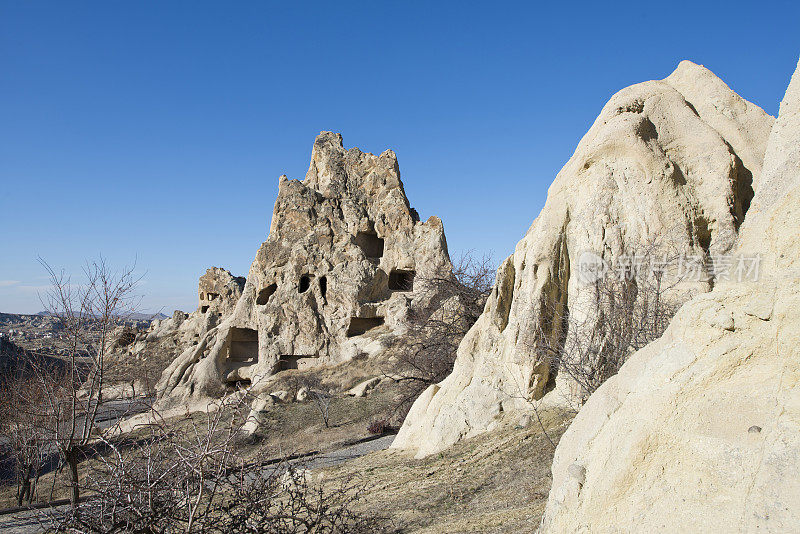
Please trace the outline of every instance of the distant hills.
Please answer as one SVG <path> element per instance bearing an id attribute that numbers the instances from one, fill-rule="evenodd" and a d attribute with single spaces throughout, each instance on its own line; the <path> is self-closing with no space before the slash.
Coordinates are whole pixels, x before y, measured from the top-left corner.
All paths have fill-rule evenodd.
<path id="1" fill-rule="evenodd" d="M 126 314 L 126 318 L 133 321 L 143 321 L 162 320 L 170 317 L 160 312 L 155 314 L 143 313 L 136 313 Z M 45 311 L 41 311 L 33 315 L 40 316 L 50 316 L 55 315 L 51 312 Z"/>

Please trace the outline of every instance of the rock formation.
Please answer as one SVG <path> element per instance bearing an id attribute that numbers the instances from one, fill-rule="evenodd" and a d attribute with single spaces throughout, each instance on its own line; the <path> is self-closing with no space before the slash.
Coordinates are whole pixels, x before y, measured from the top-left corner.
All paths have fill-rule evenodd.
<path id="1" fill-rule="evenodd" d="M 488 430 L 501 412 L 521 406 L 555 388 L 549 398 L 572 387 L 548 358 L 541 358 L 534 348 L 546 341 L 554 346 L 568 334 L 569 324 L 554 319 L 566 316 L 591 318 L 599 313 L 588 282 L 577 275 L 586 252 L 608 264 L 616 264 L 655 241 L 668 241 L 673 250 L 701 259 L 701 277 L 681 282 L 673 298 L 710 290 L 717 281 L 708 259 L 731 252 L 753 195 L 753 184 L 759 184 L 762 158 L 773 119 L 756 106 L 739 97 L 706 68 L 685 61 L 665 80 L 641 83 L 622 90 L 610 99 L 550 188 L 544 208 L 511 255 L 500 266 L 493 291 L 481 317 L 460 344 L 454 372 L 441 383 L 430 387 L 414 404 L 392 447 L 410 449 L 420 456 L 433 453 L 463 438 Z"/>
<path id="2" fill-rule="evenodd" d="M 451 272 L 442 223 L 435 216 L 422 223 L 405 196 L 396 156 L 390 149 L 377 156 L 354 149 L 344 150 L 341 135 L 323 132 L 315 140 L 309 169 L 303 182 L 281 177 L 268 238 L 257 251 L 241 295 L 231 315 L 205 333 L 197 345 L 183 351 L 165 371 L 157 387 L 161 405 L 195 401 L 218 396 L 241 385 L 251 385 L 256 391 L 266 378 L 286 369 L 306 369 L 381 353 L 404 329 L 406 315 L 412 303 L 436 297 L 426 289 L 425 280 Z M 215 288 L 206 289 L 206 296 L 219 292 Z"/>
<path id="3" fill-rule="evenodd" d="M 126 397 L 152 390 L 164 370 L 173 360 L 176 355 L 196 345 L 205 333 L 219 324 L 226 316 L 231 314 L 242 292 L 246 280 L 241 277 L 234 277 L 227 269 L 212 267 L 199 279 L 198 288 L 199 304 L 197 310 L 188 314 L 176 309 L 170 318 L 152 320 L 147 328 L 143 331 L 131 326 L 121 326 L 114 332 L 112 349 L 109 354 L 104 379 L 108 385 L 103 391 L 106 398 Z"/>
<path id="4" fill-rule="evenodd" d="M 591 396 L 557 446 L 553 467 L 553 483 L 542 527 L 543 532 L 601 532 L 618 531 L 655 532 L 800 532 L 800 338 L 800 84 L 799 62 L 771 132 L 752 207 L 742 227 L 738 252 L 762 257 L 758 282 L 723 281 L 710 293 L 696 297 L 681 309 L 663 337 L 632 356 L 620 371 Z"/>
<path id="5" fill-rule="evenodd" d="M 219 317 L 231 313 L 242 294 L 246 280 L 242 277 L 235 277 L 227 270 L 217 267 L 211 267 L 199 280 L 198 292 L 200 301 L 199 308 L 200 312 L 206 314 L 215 314 Z"/>

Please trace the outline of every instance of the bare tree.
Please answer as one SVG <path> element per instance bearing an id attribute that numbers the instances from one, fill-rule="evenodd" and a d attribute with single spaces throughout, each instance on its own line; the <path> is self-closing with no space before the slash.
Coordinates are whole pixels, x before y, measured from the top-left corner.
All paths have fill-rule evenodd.
<path id="1" fill-rule="evenodd" d="M 44 395 L 35 379 L 25 375 L 23 370 L 18 370 L 12 376 L 8 376 L 0 386 L 0 396 L 3 400 L 0 404 L 0 435 L 3 439 L 4 456 L 11 461 L 17 488 L 16 495 L 17 505 L 30 504 L 33 500 L 39 479 L 47 460 L 47 441 L 40 431 L 41 423 L 25 404 L 31 400 L 42 403 Z"/>
<path id="2" fill-rule="evenodd" d="M 145 433 L 134 439 L 114 441 L 102 439 L 108 453 L 97 457 L 86 481 L 92 496 L 62 516 L 52 515 L 58 531 L 96 533 L 301 533 L 362 533 L 383 531 L 383 522 L 378 519 L 360 517 L 351 507 L 360 497 L 364 487 L 353 480 L 329 491 L 313 483 L 303 468 L 285 461 L 246 460 L 237 454 L 236 439 L 243 421 L 236 416 L 245 398 L 233 396 L 207 413 L 179 421 L 165 421 L 155 414 Z"/>
<path id="3" fill-rule="evenodd" d="M 418 285 L 432 297 L 419 299 L 423 306 L 412 309 L 409 315 L 409 332 L 404 338 L 395 373 L 384 373 L 404 385 L 397 409 L 402 420 L 412 403 L 425 388 L 446 378 L 452 371 L 459 343 L 480 316 L 493 286 L 496 268 L 490 256 L 486 255 L 478 257 L 468 251 L 454 263 L 452 275 L 421 278 Z"/>
<path id="4" fill-rule="evenodd" d="M 333 398 L 332 394 L 328 391 L 317 389 L 312 389 L 310 393 L 319 412 L 322 418 L 326 428 L 330 428 L 330 408 Z"/>
<path id="5" fill-rule="evenodd" d="M 290 394 L 296 399 L 300 390 L 305 390 L 307 394 L 307 398 L 310 398 L 319 412 L 326 428 L 330 428 L 330 410 L 334 397 L 333 391 L 317 377 L 313 376 L 304 376 L 300 377 L 291 377 L 287 382 Z"/>
<path id="6" fill-rule="evenodd" d="M 579 406 L 607 379 L 617 373 L 629 356 L 662 335 L 680 305 L 689 295 L 679 287 L 686 278 L 674 268 L 679 257 L 675 250 L 657 241 L 652 241 L 631 251 L 611 265 L 607 265 L 570 296 L 572 300 L 566 306 L 561 302 L 544 303 L 550 308 L 540 316 L 548 319 L 537 324 L 529 349 L 536 360 L 549 362 L 551 370 L 567 375 L 574 386 L 569 401 Z"/>
<path id="7" fill-rule="evenodd" d="M 98 417 L 104 404 L 103 397 L 105 358 L 112 346 L 111 333 L 133 311 L 134 297 L 133 293 L 137 280 L 133 274 L 133 268 L 126 268 L 119 272 L 112 271 L 103 261 L 88 263 L 84 269 L 84 279 L 74 284 L 63 271 L 57 272 L 44 261 L 40 260 L 50 276 L 51 288 L 42 300 L 46 310 L 60 320 L 63 325 L 63 336 L 68 346 L 66 356 L 61 356 L 58 369 L 54 369 L 50 358 L 33 359 L 29 362 L 35 386 L 21 391 L 19 416 L 33 423 L 34 429 L 60 457 L 61 464 L 67 468 L 70 499 L 74 506 L 80 498 L 79 464 L 98 434 Z"/>

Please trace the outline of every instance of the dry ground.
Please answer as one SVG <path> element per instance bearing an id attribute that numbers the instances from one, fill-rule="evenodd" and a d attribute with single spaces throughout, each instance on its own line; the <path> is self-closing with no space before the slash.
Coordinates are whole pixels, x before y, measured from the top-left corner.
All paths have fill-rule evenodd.
<path id="1" fill-rule="evenodd" d="M 550 441 L 557 442 L 571 420 L 571 415 L 559 412 L 541 413 L 546 436 L 535 417 L 527 427 L 519 426 L 520 414 L 507 413 L 498 430 L 465 440 L 441 453 L 419 460 L 413 459 L 408 453 L 391 449 L 374 452 L 334 467 L 313 470 L 325 485 L 338 486 L 345 480 L 356 479 L 367 487 L 355 509 L 369 516 L 385 516 L 398 532 L 418 533 L 507 532 L 521 533 L 534 531 L 540 520 L 551 484 L 550 470 L 554 448 Z M 331 404 L 330 428 L 326 428 L 314 401 L 278 404 L 270 408 L 264 427 L 256 441 L 236 443 L 239 455 L 253 460 L 314 451 L 331 451 L 340 449 L 368 435 L 367 426 L 375 419 L 391 419 L 398 392 L 397 384 L 386 382 L 362 399 L 338 395 Z M 182 418 L 170 421 L 171 428 L 179 432 L 190 432 L 193 425 L 201 426 L 209 415 L 196 412 L 190 419 Z M 343 384 L 347 369 L 328 369 L 320 378 Z M 0 489 L 0 506 L 12 504 L 13 490 L 8 487 Z M 46 498 L 52 483 L 52 472 L 40 480 L 40 491 Z M 352 383 L 377 374 L 376 369 L 365 370 L 361 377 L 347 376 Z M 244 403 L 236 417 L 246 417 L 248 403 Z M 66 494 L 58 487 L 53 496 L 57 498 Z M 276 389 L 287 384 L 275 384 Z"/>
<path id="2" fill-rule="evenodd" d="M 388 517 L 401 532 L 426 533 L 518 533 L 533 532 L 539 524 L 551 483 L 551 466 L 554 449 L 535 419 L 528 427 L 522 428 L 510 421 L 501 429 L 465 440 L 441 453 L 416 461 L 407 452 L 390 449 L 376 452 L 324 471 L 324 483 L 335 485 L 346 478 L 357 477 L 368 486 L 357 509 L 367 514 Z M 552 413 L 543 414 L 543 422 L 550 438 L 556 444 L 571 420 L 571 414 Z"/>

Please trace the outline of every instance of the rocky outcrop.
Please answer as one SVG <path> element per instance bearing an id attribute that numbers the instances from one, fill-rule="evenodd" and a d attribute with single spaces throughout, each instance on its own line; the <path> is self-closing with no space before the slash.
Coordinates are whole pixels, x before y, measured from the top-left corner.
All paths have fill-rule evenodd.
<path id="1" fill-rule="evenodd" d="M 153 389 L 161 374 L 176 355 L 196 345 L 205 333 L 219 324 L 224 318 L 232 313 L 244 287 L 245 278 L 235 277 L 227 270 L 219 267 L 212 267 L 199 279 L 198 288 L 199 304 L 197 310 L 188 314 L 176 309 L 171 317 L 164 319 L 154 319 L 144 331 L 127 326 L 120 327 L 114 334 L 112 352 L 108 355 L 109 363 L 106 380 L 115 386 L 103 395 L 118 395 L 118 391 L 136 391 L 140 393 Z M 136 381 L 143 385 L 134 387 Z"/>
<path id="2" fill-rule="evenodd" d="M 196 401 L 225 394 L 227 390 L 248 384 L 258 391 L 266 378 L 288 369 L 307 369 L 380 353 L 404 331 L 408 309 L 426 299 L 435 298 L 435 291 L 426 291 L 426 280 L 451 273 L 442 223 L 435 216 L 422 223 L 406 198 L 395 154 L 390 149 L 377 156 L 353 148 L 345 151 L 340 134 L 323 132 L 315 140 L 310 167 L 303 182 L 281 177 L 268 238 L 257 251 L 241 295 L 231 315 L 202 336 L 198 344 L 180 354 L 162 376 L 158 386 L 161 405 Z"/>
<path id="3" fill-rule="evenodd" d="M 554 347 L 570 334 L 571 325 L 589 324 L 600 311 L 590 283 L 578 276 L 586 253 L 606 264 L 616 264 L 654 242 L 664 242 L 671 250 L 700 259 L 700 277 L 678 283 L 673 298 L 684 299 L 692 293 L 709 291 L 717 281 L 708 259 L 731 252 L 753 195 L 753 183 L 758 184 L 765 144 L 773 119 L 756 106 L 739 97 L 706 68 L 684 60 L 667 79 L 636 84 L 613 95 L 550 188 L 544 208 L 514 252 L 498 269 L 496 284 L 483 313 L 461 343 L 453 373 L 441 383 L 430 387 L 414 404 L 392 447 L 410 449 L 418 456 L 429 455 L 461 439 L 488 430 L 500 414 L 546 395 L 554 402 L 574 386 L 536 348 L 545 342 Z M 569 316 L 589 319 L 568 324 L 560 319 Z"/>
<path id="4" fill-rule="evenodd" d="M 199 310 L 203 313 L 215 313 L 220 317 L 231 313 L 242 294 L 246 280 L 244 277 L 235 277 L 227 270 L 217 267 L 211 267 L 199 280 L 198 290 L 199 300 Z"/>
<path id="5" fill-rule="evenodd" d="M 541 532 L 713 532 L 795 532 L 800 530 L 800 343 L 800 165 L 800 67 L 799 63 L 768 141 L 762 174 L 742 231 L 738 250 L 743 254 L 760 255 L 762 261 L 759 281 L 746 283 L 730 281 L 719 284 L 713 292 L 694 298 L 681 309 L 662 338 L 633 355 L 620 371 L 591 396 L 557 446 L 553 467 L 553 482 Z"/>

